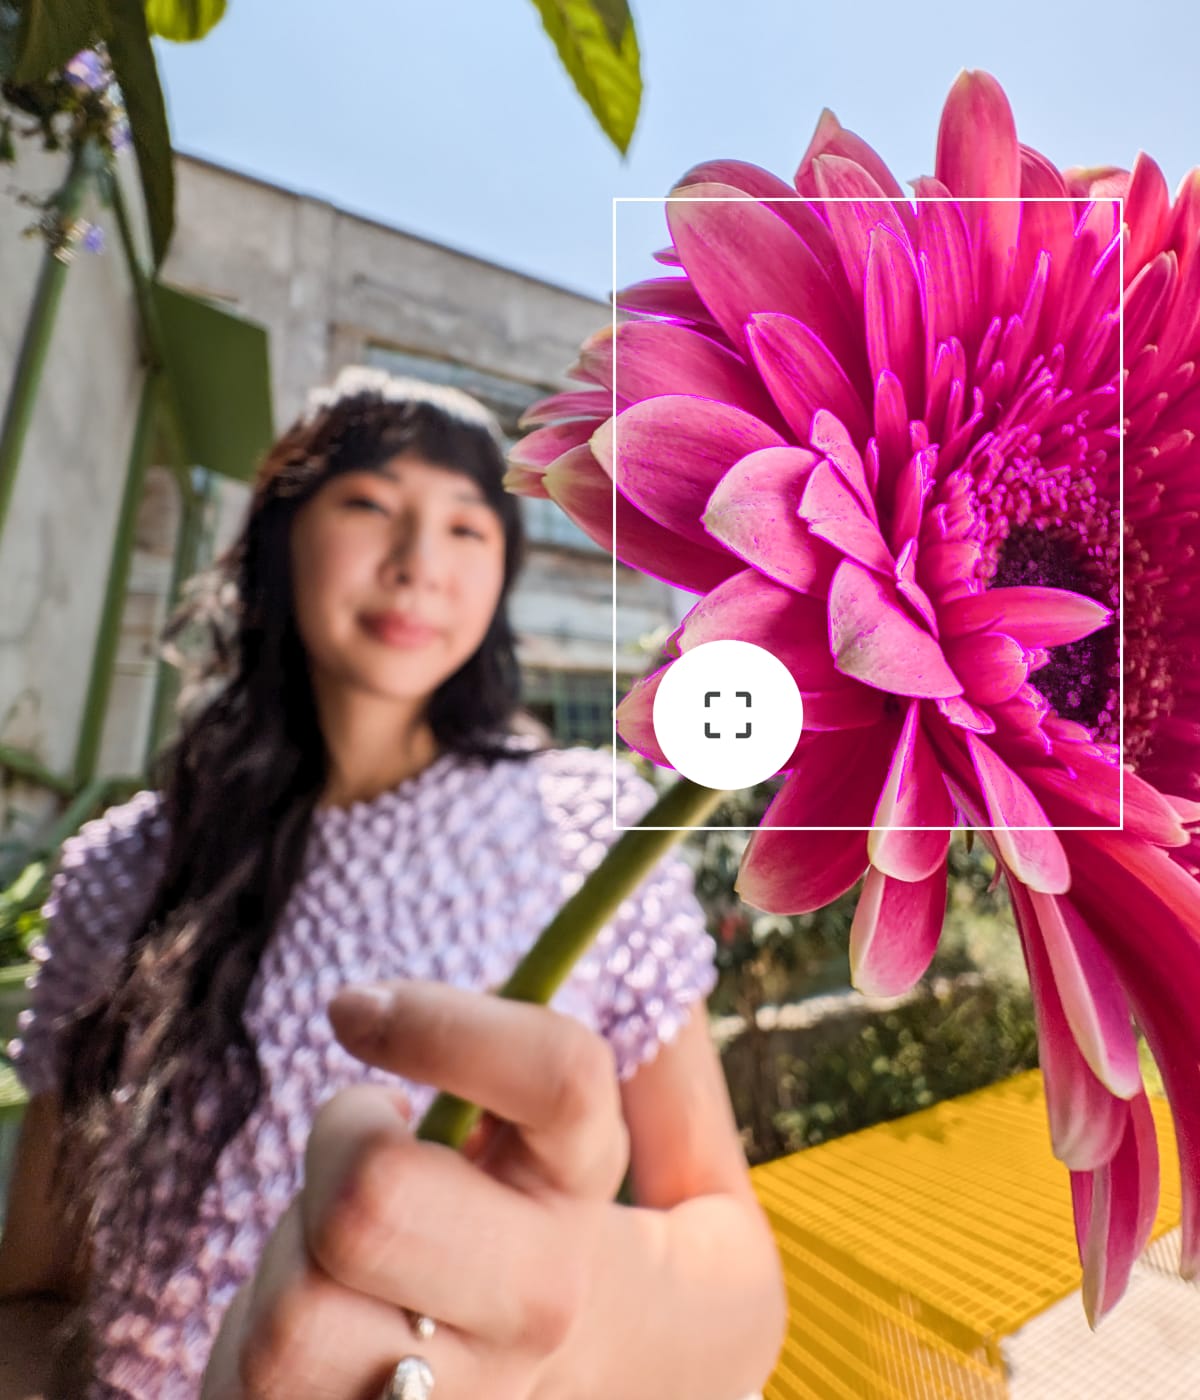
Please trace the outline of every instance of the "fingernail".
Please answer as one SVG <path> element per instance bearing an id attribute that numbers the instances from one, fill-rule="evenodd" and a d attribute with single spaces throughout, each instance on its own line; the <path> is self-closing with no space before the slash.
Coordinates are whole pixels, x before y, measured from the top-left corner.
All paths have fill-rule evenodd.
<path id="1" fill-rule="evenodd" d="M 329 1015 L 338 1017 L 343 1024 L 344 1031 L 351 1034 L 366 1034 L 390 1009 L 392 1000 L 390 992 L 385 988 L 373 985 L 354 985 L 340 989 L 329 1004 Z"/>

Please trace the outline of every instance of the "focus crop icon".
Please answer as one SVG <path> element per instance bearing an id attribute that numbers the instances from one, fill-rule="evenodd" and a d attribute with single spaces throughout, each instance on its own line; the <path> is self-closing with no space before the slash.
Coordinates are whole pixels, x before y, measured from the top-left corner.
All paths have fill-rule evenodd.
<path id="1" fill-rule="evenodd" d="M 653 726 L 660 749 L 677 772 L 703 786 L 733 791 L 753 786 L 780 772 L 792 754 L 803 730 L 803 701 L 796 682 L 784 664 L 769 651 L 750 642 L 730 639 L 703 643 L 684 652 L 666 671 L 654 697 Z"/>

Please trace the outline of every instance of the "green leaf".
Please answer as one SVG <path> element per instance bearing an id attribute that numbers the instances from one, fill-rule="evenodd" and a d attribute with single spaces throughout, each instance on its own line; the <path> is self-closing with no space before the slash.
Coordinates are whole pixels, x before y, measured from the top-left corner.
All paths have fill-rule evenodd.
<path id="1" fill-rule="evenodd" d="M 627 0 L 592 0 L 592 6 L 600 16 L 610 43 L 614 49 L 619 50 L 625 33 L 626 26 L 631 23 L 631 15 Z"/>
<path id="2" fill-rule="evenodd" d="M 77 53 L 94 45 L 104 30 L 103 0 L 24 0 L 19 6 L 20 22 L 12 64 L 11 79 L 18 84 L 39 82 L 60 69 Z"/>
<path id="3" fill-rule="evenodd" d="M 131 136 L 141 175 L 155 265 L 162 264 L 173 232 L 175 192 L 173 162 L 165 103 L 141 0 L 109 0 L 111 23 L 107 41 L 114 74 L 122 92 L 130 126 Z"/>
<path id="4" fill-rule="evenodd" d="M 576 87 L 609 138 L 624 155 L 636 126 L 642 91 L 639 51 L 634 25 L 627 6 L 619 0 L 534 0 L 545 28 Z M 623 17 L 624 22 L 618 43 L 611 37 Z"/>
<path id="5" fill-rule="evenodd" d="M 204 37 L 224 16 L 226 9 L 226 0 L 146 0 L 145 9 L 147 24 L 151 34 L 176 42 L 191 42 Z"/>

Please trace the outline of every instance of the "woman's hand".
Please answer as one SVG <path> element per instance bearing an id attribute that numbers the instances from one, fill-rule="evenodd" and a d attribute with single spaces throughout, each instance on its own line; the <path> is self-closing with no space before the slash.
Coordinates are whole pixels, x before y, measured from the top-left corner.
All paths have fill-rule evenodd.
<path id="1" fill-rule="evenodd" d="M 433 1369 L 437 1400 L 561 1400 L 570 1393 L 571 1343 L 588 1306 L 603 1231 L 628 1163 L 629 1146 L 612 1055 L 605 1041 L 559 1012 L 432 983 L 389 983 L 385 998 L 372 1008 L 343 993 L 329 1007 L 338 1038 L 359 1058 L 414 1081 L 431 1084 L 481 1105 L 488 1113 L 462 1153 L 414 1139 L 400 1093 L 368 1084 L 339 1092 L 320 1107 L 308 1138 L 304 1188 L 287 1208 L 265 1247 L 255 1274 L 229 1307 L 209 1362 L 201 1400 L 378 1400 L 402 1356 L 422 1355 Z M 404 1310 L 436 1319 L 438 1331 L 427 1342 L 418 1339 Z"/>

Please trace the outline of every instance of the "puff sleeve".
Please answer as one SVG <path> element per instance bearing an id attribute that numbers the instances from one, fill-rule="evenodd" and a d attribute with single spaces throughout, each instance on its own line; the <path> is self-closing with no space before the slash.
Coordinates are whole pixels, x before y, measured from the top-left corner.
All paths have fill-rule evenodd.
<path id="1" fill-rule="evenodd" d="M 628 1079 L 678 1033 L 697 1003 L 706 999 L 716 983 L 715 948 L 703 909 L 695 893 L 693 870 L 678 844 L 674 845 L 619 907 L 577 965 L 575 977 L 589 988 L 595 1027 L 613 1047 L 620 1079 Z M 561 903 L 571 896 L 622 833 L 614 828 L 612 810 L 614 758 L 610 752 L 579 747 L 561 750 L 550 787 L 551 812 L 562 870 Z M 626 758 L 615 758 L 617 823 L 621 828 L 635 825 L 658 798 L 655 789 Z"/>
<path id="2" fill-rule="evenodd" d="M 111 986 L 133 927 L 149 908 L 166 856 L 166 825 L 159 793 L 143 791 L 86 824 L 65 842 L 44 909 L 45 931 L 30 951 L 37 966 L 25 983 L 31 999 L 18 1018 L 18 1036 L 6 1045 L 17 1074 L 30 1096 L 59 1086 L 63 1070 L 59 1036 L 70 1014 Z"/>

